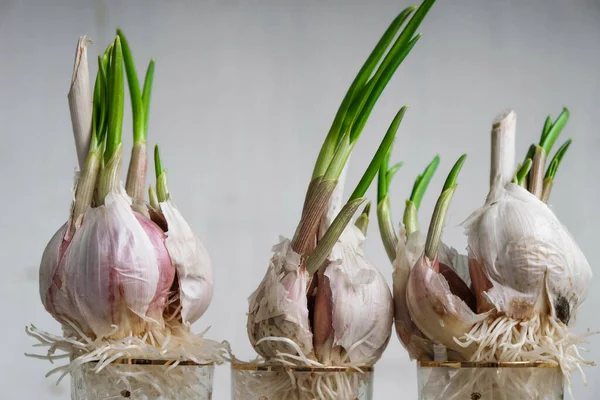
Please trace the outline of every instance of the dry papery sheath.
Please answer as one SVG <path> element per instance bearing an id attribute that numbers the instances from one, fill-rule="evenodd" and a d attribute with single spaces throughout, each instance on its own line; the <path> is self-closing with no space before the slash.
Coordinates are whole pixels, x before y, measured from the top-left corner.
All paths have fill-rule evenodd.
<path id="1" fill-rule="evenodd" d="M 122 32 L 118 31 L 116 39 L 98 58 L 98 69 L 93 92 L 77 87 L 89 85 L 87 62 L 86 46 L 91 42 L 82 37 L 78 45 L 72 87 L 69 95 L 78 156 L 82 162 L 77 176 L 69 219 L 50 240 L 43 254 L 39 275 L 41 300 L 47 311 L 62 325 L 64 335 L 53 335 L 29 326 L 26 332 L 50 348 L 46 357 L 51 360 L 67 356 L 73 361 L 51 372 L 63 372 L 60 378 L 84 363 L 95 362 L 96 371 L 111 367 L 111 362 L 121 358 L 169 360 L 176 365 L 183 360 L 201 363 L 222 362 L 224 351 L 221 344 L 191 332 L 190 326 L 204 314 L 212 299 L 213 283 L 211 262 L 207 252 L 176 206 L 168 190 L 166 175 L 156 146 L 154 156 L 157 185 L 148 189 L 149 199 L 145 198 L 147 159 L 146 143 L 150 100 L 154 71 L 154 60 L 149 64 L 142 90 L 138 81 L 130 49 Z M 120 181 L 123 147 L 121 141 L 124 106 L 124 86 L 126 74 L 133 111 L 133 146 L 125 187 Z M 90 129 L 81 121 L 88 112 L 91 116 Z"/>
<path id="2" fill-rule="evenodd" d="M 357 75 L 343 100 L 319 154 L 307 192 L 299 224 L 292 239 L 281 237 L 279 243 L 273 247 L 273 255 L 262 282 L 250 297 L 247 326 L 250 342 L 265 362 L 296 366 L 371 366 L 380 358 L 389 341 L 393 319 L 393 308 L 391 292 L 380 272 L 367 260 L 363 249 L 368 223 L 369 204 L 353 225 L 350 221 L 365 199 L 365 195 L 393 141 L 406 107 L 398 112 L 367 169 L 346 203 L 342 201 L 347 162 L 375 104 L 394 73 L 420 37 L 416 30 L 435 1 L 425 1 L 418 7 L 408 7 L 394 19 Z M 286 375 L 282 378 L 290 383 L 263 382 L 266 397 L 280 398 L 289 395 L 293 398 L 355 398 L 342 381 L 305 382 L 306 390 L 302 389 Z M 280 384 L 279 392 L 269 392 L 269 385 L 273 388 Z"/>
<path id="3" fill-rule="evenodd" d="M 572 140 L 566 141 L 556 152 L 552 159 L 548 158 L 554 143 L 570 115 L 565 108 L 554 122 L 549 116 L 544 126 L 539 144 L 532 145 L 522 164 L 515 165 L 516 113 L 511 110 L 501 113 L 492 124 L 490 190 L 484 205 L 470 216 L 465 223 L 468 246 L 468 257 L 441 243 L 441 234 L 464 155 L 455 165 L 447 179 L 434 211 L 427 235 L 420 233 L 417 214 L 422 197 L 439 163 L 437 156 L 416 180 L 397 235 L 391 221 L 388 187 L 396 169 L 388 167 L 388 157 L 382 164 L 379 176 L 378 218 L 383 242 L 394 267 L 393 281 L 396 332 L 411 358 L 419 360 L 492 362 L 539 361 L 554 363 L 559 366 L 570 388 L 571 373 L 590 363 L 581 356 L 579 346 L 587 335 L 572 334 L 569 327 L 586 295 L 592 275 L 589 263 L 573 238 L 547 204 L 558 167 Z"/>

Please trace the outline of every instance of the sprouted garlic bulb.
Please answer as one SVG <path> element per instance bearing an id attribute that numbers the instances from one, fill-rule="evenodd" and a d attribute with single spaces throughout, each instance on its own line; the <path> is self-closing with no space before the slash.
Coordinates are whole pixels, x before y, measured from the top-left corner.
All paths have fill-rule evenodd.
<path id="1" fill-rule="evenodd" d="M 274 253 L 264 278 L 249 300 L 248 331 L 250 342 L 258 353 L 268 361 L 314 365 L 348 365 L 373 364 L 381 355 L 389 340 L 393 309 L 390 291 L 382 276 L 365 258 L 362 247 L 366 227 L 368 208 L 358 219 L 355 226 L 347 226 L 353 215 L 364 201 L 364 194 L 375 176 L 383 157 L 387 154 L 406 108 L 402 108 L 397 114 L 369 166 L 346 204 L 342 207 L 343 172 L 355 144 L 378 98 L 396 70 L 420 37 L 414 33 L 435 1 L 425 0 L 419 8 L 410 7 L 399 14 L 384 34 L 354 80 L 340 107 L 318 157 L 308 189 L 300 222 L 292 240 L 284 238 L 273 249 Z M 342 398 L 348 398 L 352 394 L 327 388 Z M 397 36 L 398 31 L 406 23 L 404 30 Z"/>
<path id="2" fill-rule="evenodd" d="M 481 359 L 516 360 L 529 360 L 542 356 L 559 363 L 569 381 L 571 372 L 587 362 L 580 356 L 577 346 L 583 339 L 569 332 L 568 325 L 585 299 L 592 274 L 588 261 L 569 232 L 546 204 L 558 166 L 571 141 L 569 140 L 559 148 L 544 174 L 546 160 L 553 145 L 568 119 L 569 113 L 565 108 L 554 123 L 549 116 L 544 127 L 539 145 L 532 145 L 524 163 L 515 170 L 514 159 L 515 114 L 511 111 L 503 114 L 497 119 L 492 133 L 493 153 L 503 155 L 493 157 L 490 179 L 490 192 L 484 206 L 473 213 L 466 223 L 473 290 L 478 299 L 478 310 L 493 312 L 492 316 L 474 326 L 464 338 L 463 344 L 478 345 L 478 350 L 473 356 Z M 508 344 L 495 346 L 488 339 L 494 335 L 501 335 Z"/>
<path id="3" fill-rule="evenodd" d="M 548 116 L 539 145 L 532 145 L 523 164 L 514 168 L 516 117 L 513 111 L 504 112 L 494 122 L 492 132 L 492 165 L 490 177 L 490 191 L 484 206 L 472 214 L 465 224 L 468 238 L 468 257 L 461 255 L 441 243 L 441 234 L 447 208 L 454 191 L 454 182 L 461 160 L 455 165 L 438 200 L 424 246 L 418 231 L 417 212 L 421 198 L 435 168 L 436 159 L 417 180 L 407 204 L 399 239 L 394 231 L 389 212 L 388 185 L 397 167 L 388 168 L 387 159 L 382 164 L 379 177 L 379 199 L 378 214 L 383 242 L 390 259 L 394 260 L 394 284 L 395 324 L 400 339 L 414 359 L 426 360 L 432 357 L 434 344 L 446 346 L 450 361 L 550 361 L 559 364 L 568 382 L 572 371 L 590 363 L 582 358 L 577 347 L 584 338 L 570 332 L 568 326 L 585 298 L 592 273 L 589 264 L 573 238 L 546 204 L 561 160 L 570 144 L 570 139 L 558 149 L 544 174 L 545 160 L 568 117 L 566 108 L 554 123 Z"/>
<path id="4" fill-rule="evenodd" d="M 209 255 L 175 205 L 168 190 L 166 172 L 162 167 L 157 145 L 155 152 L 156 189 L 150 186 L 148 202 L 139 188 L 145 186 L 147 158 L 146 145 L 148 116 L 155 61 L 150 62 L 142 92 L 139 87 L 132 56 L 123 34 L 119 30 L 116 39 L 98 59 L 99 69 L 94 88 L 90 138 L 77 140 L 78 151 L 86 154 L 77 182 L 69 220 L 52 238 L 45 249 L 40 266 L 40 296 L 47 311 L 61 323 L 67 337 L 63 342 L 32 327 L 29 331 L 34 337 L 55 341 L 52 351 L 59 349 L 70 352 L 78 361 L 71 364 L 100 360 L 105 364 L 118 357 L 185 359 L 222 361 L 222 349 L 218 343 L 207 340 L 190 332 L 190 325 L 204 314 L 212 299 L 212 271 Z M 124 102 L 124 67 L 126 71 L 132 101 L 134 148 L 125 186 L 120 181 L 123 147 L 121 142 Z M 87 68 L 75 74 L 80 80 L 88 76 Z M 86 54 L 83 46 L 77 54 Z M 78 106 L 84 107 L 87 102 L 81 101 Z"/>

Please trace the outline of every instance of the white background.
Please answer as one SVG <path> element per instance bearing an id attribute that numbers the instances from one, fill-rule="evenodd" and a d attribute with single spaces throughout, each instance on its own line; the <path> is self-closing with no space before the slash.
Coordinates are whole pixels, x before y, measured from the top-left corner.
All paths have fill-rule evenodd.
<path id="1" fill-rule="evenodd" d="M 23 331 L 28 323 L 58 333 L 60 327 L 43 309 L 38 292 L 37 270 L 45 244 L 67 217 L 73 174 L 76 162 L 66 97 L 78 35 L 87 34 L 97 43 L 90 50 L 90 60 L 112 39 L 116 26 L 125 29 L 141 72 L 152 55 L 157 59 L 148 141 L 160 143 L 174 199 L 212 255 L 217 282 L 212 307 L 195 326 L 197 332 L 211 325 L 210 337 L 229 340 L 239 358 L 254 356 L 245 333 L 247 298 L 262 278 L 278 234 L 293 235 L 317 152 L 349 83 L 390 20 L 408 4 L 405 0 L 387 1 L 125 1 L 0 1 L 0 204 L 2 272 L 1 291 L 2 316 L 0 364 L 2 399 L 68 399 L 68 380 L 57 387 L 53 378 L 43 378 L 51 364 L 23 357 L 33 342 Z M 600 134 L 597 121 L 600 108 L 600 3 L 596 0 L 561 1 L 537 0 L 439 0 L 419 30 L 425 34 L 380 99 L 356 149 L 349 172 L 348 185 L 356 183 L 398 108 L 406 103 L 411 106 L 400 129 L 393 158 L 406 162 L 391 187 L 393 209 L 397 222 L 415 177 L 437 152 L 443 161 L 420 211 L 424 227 L 446 173 L 462 151 L 469 154 L 449 216 L 444 240 L 463 250 L 466 244 L 459 224 L 484 201 L 488 182 L 490 120 L 502 109 L 512 106 L 518 113 L 518 156 L 522 157 L 530 143 L 538 139 L 546 114 L 557 115 L 564 104 L 571 109 L 571 118 L 563 134 L 575 140 L 558 173 L 550 205 L 570 230 L 595 268 L 598 264 Z M 416 372 L 395 336 L 377 367 L 375 394 L 376 399 L 416 399 Z M 591 281 L 589 296 L 578 317 L 576 331 L 599 330 L 600 278 Z M 365 251 L 391 282 L 391 271 L 373 219 Z M 573 389 L 578 399 L 598 399 L 600 375 L 598 368 L 587 368 L 588 388 L 577 375 Z M 229 370 L 227 364 L 216 370 L 214 399 L 229 399 Z M 589 359 L 600 360 L 599 337 L 591 337 Z M 125 122 L 126 145 L 130 145 L 130 117 Z"/>

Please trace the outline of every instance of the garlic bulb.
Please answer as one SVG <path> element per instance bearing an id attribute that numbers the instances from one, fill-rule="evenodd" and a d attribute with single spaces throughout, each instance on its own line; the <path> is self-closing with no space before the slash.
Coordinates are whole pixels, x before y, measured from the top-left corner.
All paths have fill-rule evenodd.
<path id="1" fill-rule="evenodd" d="M 61 322 L 69 321 L 77 324 L 84 333 L 93 337 L 103 337 L 109 335 L 139 334 L 145 330 L 148 323 L 163 325 L 162 313 L 174 278 L 175 271 L 164 243 L 165 235 L 157 225 L 131 210 L 131 201 L 121 188 L 108 194 L 104 205 L 86 211 L 81 226 L 66 245 L 56 238 L 63 236 L 64 227 L 59 230 L 45 250 L 40 268 L 40 288 L 42 301 L 47 310 Z M 112 331 L 116 324 L 118 332 Z"/>
<path id="2" fill-rule="evenodd" d="M 373 107 L 392 75 L 417 41 L 416 30 L 433 4 L 434 0 L 425 0 L 418 9 L 411 7 L 399 14 L 384 34 L 354 80 L 341 105 L 319 154 L 307 192 L 301 218 L 292 240 L 284 239 L 272 249 L 274 253 L 264 278 L 249 299 L 247 328 L 250 341 L 256 351 L 269 362 L 298 363 L 305 365 L 371 365 L 379 359 L 389 340 L 393 318 L 393 303 L 390 290 L 381 274 L 365 257 L 363 249 L 364 235 L 368 221 L 368 206 L 357 222 L 359 226 L 347 226 L 356 210 L 365 200 L 364 196 L 392 143 L 406 109 L 402 108 L 396 115 L 370 164 L 346 204 L 342 207 L 343 184 L 348 160 Z M 340 392 L 328 386 L 326 393 L 337 393 L 338 398 L 352 398 L 356 396 L 345 389 Z M 406 21 L 403 33 L 396 35 Z"/>
<path id="3" fill-rule="evenodd" d="M 503 188 L 496 191 L 494 196 L 488 199 L 486 205 L 471 216 L 466 225 L 470 258 L 474 260 L 490 284 L 490 288 L 475 287 L 497 310 L 512 318 L 519 319 L 531 318 L 534 314 L 549 313 L 567 325 L 585 298 L 592 273 L 589 263 L 568 231 L 559 221 L 548 206 L 527 190 L 510 182 Z"/>

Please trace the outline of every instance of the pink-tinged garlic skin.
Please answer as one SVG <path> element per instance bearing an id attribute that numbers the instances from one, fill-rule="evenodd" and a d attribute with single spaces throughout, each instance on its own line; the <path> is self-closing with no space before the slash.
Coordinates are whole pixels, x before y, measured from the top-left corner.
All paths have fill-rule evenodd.
<path id="1" fill-rule="evenodd" d="M 393 302 L 390 290 L 382 275 L 365 257 L 362 248 L 365 238 L 361 231 L 355 225 L 348 225 L 329 255 L 329 264 L 325 269 L 324 274 L 328 281 L 331 293 L 331 307 L 332 337 L 319 344 L 318 356 L 320 362 L 337 364 L 348 362 L 357 365 L 372 365 L 380 358 L 390 339 L 393 320 Z M 315 308 L 315 330 L 317 329 L 319 309 Z M 318 342 L 315 337 L 315 347 Z M 323 289 L 319 287 L 319 292 Z"/>
<path id="2" fill-rule="evenodd" d="M 250 341 L 256 352 L 265 358 L 276 357 L 278 352 L 296 355 L 297 351 L 288 344 L 278 341 L 266 340 L 258 344 L 261 339 L 269 337 L 287 338 L 296 343 L 306 357 L 314 358 L 313 345 L 313 337 L 310 327 L 306 292 L 309 278 L 304 268 L 300 266 L 301 260 L 300 255 L 292 250 L 290 240 L 282 237 L 279 244 L 273 247 L 273 255 L 264 278 L 257 289 L 249 298 L 249 307 L 247 325 L 247 329 Z"/>
<path id="3" fill-rule="evenodd" d="M 481 268 L 489 283 L 480 277 L 476 295 L 484 296 L 496 309 L 515 319 L 530 318 L 536 314 L 549 312 L 566 323 L 574 316 L 581 302 L 585 299 L 592 274 L 589 263 L 568 231 L 560 222 L 548 206 L 522 187 L 511 183 L 491 193 L 486 205 L 472 215 L 466 223 L 470 258 L 474 259 L 471 268 Z"/>
<path id="4" fill-rule="evenodd" d="M 404 226 L 401 226 L 398 244 L 396 248 L 396 258 L 393 263 L 393 289 L 394 311 L 394 321 L 396 332 L 401 342 L 408 352 L 411 359 L 423 360 L 433 358 L 433 350 L 432 343 L 419 329 L 412 320 L 408 306 L 406 297 L 408 281 L 411 267 L 416 263 L 423 251 L 425 243 L 425 238 L 417 232 L 413 233 L 407 239 Z"/>
<path id="5" fill-rule="evenodd" d="M 160 203 L 160 208 L 167 222 L 168 228 L 165 244 L 173 264 L 176 268 L 179 286 L 179 298 L 181 306 L 181 315 L 184 323 L 191 324 L 200 318 L 205 312 L 211 303 L 213 294 L 213 275 L 211 261 L 207 251 L 198 238 L 193 232 L 171 199 Z"/>
<path id="6" fill-rule="evenodd" d="M 162 229 L 151 220 L 140 214 L 134 212 L 137 220 L 144 230 L 151 242 L 155 250 L 157 261 L 160 267 L 160 275 L 155 296 L 152 301 L 147 314 L 151 319 L 160 318 L 166 305 L 175 276 L 175 268 L 172 263 L 170 255 L 165 245 L 166 236 Z"/>
<path id="7" fill-rule="evenodd" d="M 475 314 L 463 300 L 453 294 L 447 281 L 439 271 L 438 259 L 431 261 L 423 254 L 411 269 L 407 286 L 407 305 L 413 321 L 422 333 L 432 340 L 454 350 L 467 360 L 475 348 L 464 348 L 455 343 L 455 338 L 462 338 L 478 322 L 486 318 L 487 314 Z"/>
<path id="8" fill-rule="evenodd" d="M 139 223 L 143 217 L 132 211 L 130 198 L 120 189 L 107 194 L 105 205 L 87 210 L 80 228 L 75 232 L 68 246 L 60 248 L 59 233 L 54 236 L 44 253 L 40 269 L 40 290 L 46 309 L 61 322 L 69 321 L 77 325 L 84 333 L 93 337 L 124 336 L 144 331 L 148 323 L 162 325 L 162 314 L 167 292 L 173 280 L 174 270 L 162 241 L 164 235 L 160 229 L 149 220 Z M 114 331 L 113 325 L 118 325 L 118 331 Z"/>

